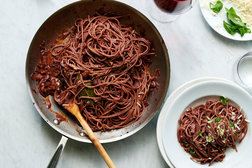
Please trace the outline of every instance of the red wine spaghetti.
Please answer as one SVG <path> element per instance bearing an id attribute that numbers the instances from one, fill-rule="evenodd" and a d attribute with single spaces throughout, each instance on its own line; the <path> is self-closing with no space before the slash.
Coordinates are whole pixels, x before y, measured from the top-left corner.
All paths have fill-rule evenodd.
<path id="1" fill-rule="evenodd" d="M 177 137 L 180 144 L 184 149 L 184 150 L 190 154 L 192 159 L 202 164 L 209 163 L 209 166 L 214 162 L 222 161 L 226 155 L 224 153 L 227 148 L 232 147 L 237 151 L 236 142 L 241 142 L 244 138 L 246 136 L 248 127 L 245 116 L 238 107 L 228 103 L 230 102 L 221 96 L 221 101 L 212 101 L 210 100 L 203 104 L 198 105 L 187 110 L 181 115 L 178 122 Z"/>
<path id="2" fill-rule="evenodd" d="M 157 82 L 158 70 L 153 74 L 150 73 L 151 55 L 155 55 L 150 42 L 143 37 L 130 27 L 122 26 L 117 17 L 98 16 L 77 19 L 74 26 L 57 37 L 55 42 L 46 47 L 44 43 L 41 46 L 41 62 L 36 66 L 35 71 L 32 75 L 32 79 L 37 80 L 40 93 L 44 96 L 53 95 L 56 102 L 61 105 L 68 102 L 72 101 L 78 105 L 83 116 L 93 131 L 102 130 L 108 130 L 125 127 L 137 121 L 142 115 L 145 108 L 148 104 L 147 99 L 149 93 L 155 88 L 159 86 Z"/>

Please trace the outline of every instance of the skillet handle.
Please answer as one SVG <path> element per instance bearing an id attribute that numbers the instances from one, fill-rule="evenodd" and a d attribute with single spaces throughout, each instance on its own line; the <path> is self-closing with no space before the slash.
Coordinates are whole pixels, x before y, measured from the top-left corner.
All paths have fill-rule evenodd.
<path id="1" fill-rule="evenodd" d="M 67 142 L 68 138 L 64 136 L 62 136 L 60 141 L 52 158 L 47 167 L 48 168 L 56 168 L 57 164 L 62 152 L 63 152 L 65 146 Z"/>

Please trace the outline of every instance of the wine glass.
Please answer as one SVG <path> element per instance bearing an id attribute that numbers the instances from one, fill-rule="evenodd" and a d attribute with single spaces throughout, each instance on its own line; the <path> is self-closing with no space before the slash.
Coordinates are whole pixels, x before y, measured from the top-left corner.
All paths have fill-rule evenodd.
<path id="1" fill-rule="evenodd" d="M 178 18 L 178 16 L 179 16 L 184 13 L 191 9 L 196 2 L 196 0 L 146 0 L 147 9 L 151 16 L 156 20 L 160 22 L 171 22 Z"/>
<path id="2" fill-rule="evenodd" d="M 234 73 L 233 73 L 235 81 L 241 86 L 247 90 L 251 95 L 252 93 L 252 50 L 241 57 L 237 59 L 234 65 L 233 69 Z"/>

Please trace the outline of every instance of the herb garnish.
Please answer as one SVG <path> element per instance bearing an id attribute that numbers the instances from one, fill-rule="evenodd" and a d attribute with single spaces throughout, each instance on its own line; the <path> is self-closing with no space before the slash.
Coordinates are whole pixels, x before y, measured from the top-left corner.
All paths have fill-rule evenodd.
<path id="1" fill-rule="evenodd" d="M 189 149 L 189 151 L 193 156 L 197 156 L 197 154 L 191 149 Z"/>
<path id="2" fill-rule="evenodd" d="M 199 136 L 202 136 L 202 132 L 200 130 L 198 133 Z"/>
<path id="3" fill-rule="evenodd" d="M 212 137 L 210 136 L 208 137 L 206 137 L 207 142 L 211 142 L 212 141 Z"/>
<path id="4" fill-rule="evenodd" d="M 227 12 L 227 19 L 229 23 L 228 23 L 224 21 L 223 22 L 224 27 L 228 33 L 232 35 L 236 33 L 236 32 L 240 34 L 243 37 L 245 33 L 251 33 L 251 31 L 246 25 L 246 23 L 243 23 L 240 17 L 238 16 L 232 6 L 230 9 L 225 8 Z"/>
<path id="5" fill-rule="evenodd" d="M 223 3 L 219 0 L 214 4 L 210 2 L 210 8 L 211 8 L 213 12 L 218 13 L 220 12 L 223 7 Z"/>
<path id="6" fill-rule="evenodd" d="M 241 27 L 245 26 L 245 22 L 244 24 L 239 16 L 238 16 L 233 8 L 234 7 L 229 8 L 231 9 L 225 8 L 227 12 L 227 17 L 228 21 L 229 21 L 233 24 L 237 26 Z"/>
<path id="7" fill-rule="evenodd" d="M 227 104 L 227 100 L 224 96 L 220 96 L 220 99 L 224 106 L 225 105 Z"/>
<path id="8" fill-rule="evenodd" d="M 238 133 L 236 132 L 233 134 L 238 135 Z"/>
<path id="9" fill-rule="evenodd" d="M 232 129 L 234 129 L 234 125 L 229 119 L 230 127 Z"/>
<path id="10" fill-rule="evenodd" d="M 218 122 L 222 119 L 219 117 L 215 119 L 215 122 Z"/>
<path id="11" fill-rule="evenodd" d="M 81 91 L 79 95 L 82 96 L 95 97 L 96 96 L 94 92 L 94 89 L 92 88 L 86 88 L 88 87 L 85 88 Z M 94 101 L 91 99 L 85 99 L 84 101 L 85 103 L 89 102 L 91 106 L 94 106 Z M 84 83 L 88 86 L 92 86 L 92 84 L 88 82 L 89 83 Z"/>
<path id="12" fill-rule="evenodd" d="M 226 23 L 228 22 L 223 21 L 223 23 L 224 27 L 229 34 L 234 35 L 237 31 L 237 27 L 233 25 Z"/>

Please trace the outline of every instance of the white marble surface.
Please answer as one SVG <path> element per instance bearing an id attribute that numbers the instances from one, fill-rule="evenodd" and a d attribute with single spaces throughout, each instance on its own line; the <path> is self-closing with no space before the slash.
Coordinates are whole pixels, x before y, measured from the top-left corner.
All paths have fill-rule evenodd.
<path id="1" fill-rule="evenodd" d="M 25 79 L 25 63 L 27 51 L 32 38 L 39 27 L 46 19 L 49 16 L 63 6 L 74 1 L 72 0 L 7 0 L 1 0 L 0 11 L 0 80 L 0 101 L 1 105 L 0 116 L 0 168 L 25 167 L 46 167 L 60 139 L 61 135 L 55 131 L 46 123 L 41 118 L 32 104 L 28 94 Z M 171 67 L 171 80 L 168 94 L 170 93 L 180 85 L 189 80 L 206 76 L 221 77 L 227 79 L 232 80 L 232 68 L 233 64 L 237 58 L 252 49 L 252 42 L 240 42 L 232 41 L 220 36 L 209 27 L 201 15 L 198 3 L 191 11 L 182 16 L 173 23 L 162 24 L 157 22 L 150 17 L 145 7 L 145 0 L 124 0 L 122 1 L 138 9 L 152 20 L 162 35 L 167 45 L 170 57 Z M 118 168 L 158 168 L 167 167 L 159 152 L 156 139 L 156 129 L 157 115 L 146 127 L 134 135 L 124 140 L 117 142 L 104 145 L 113 160 Z M 58 166 L 63 168 L 74 167 L 83 167 L 94 168 L 107 167 L 95 148 L 90 144 L 81 143 L 69 140 Z"/>

